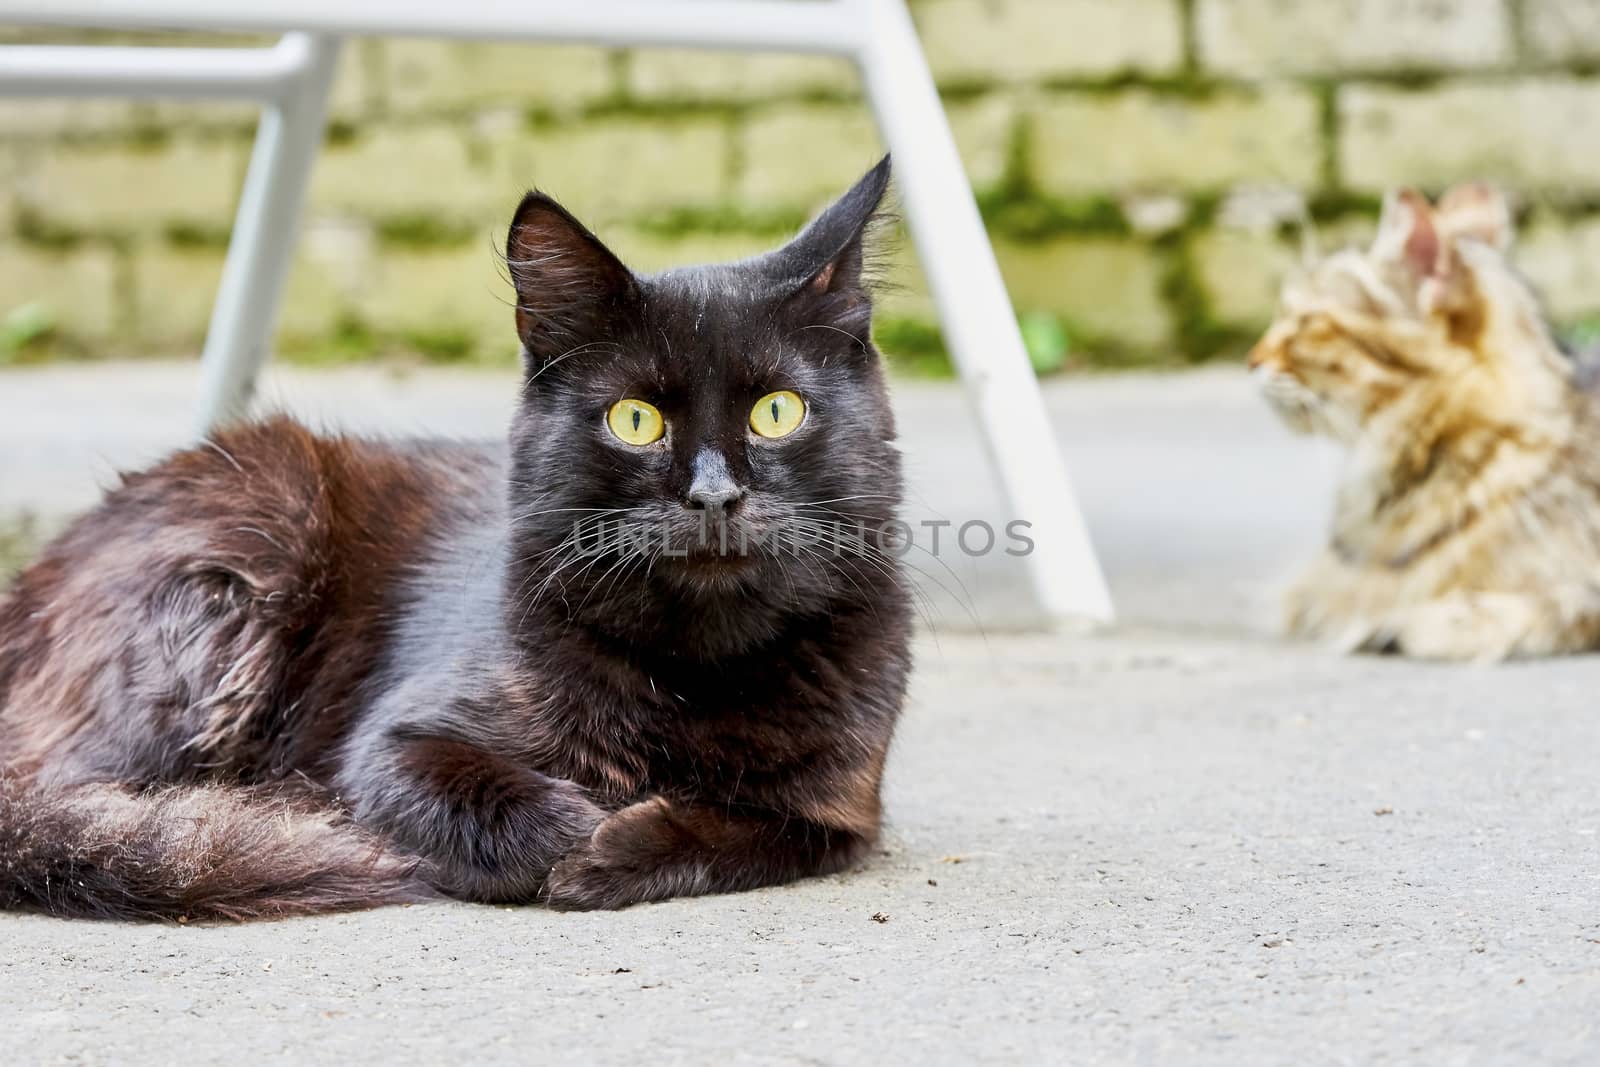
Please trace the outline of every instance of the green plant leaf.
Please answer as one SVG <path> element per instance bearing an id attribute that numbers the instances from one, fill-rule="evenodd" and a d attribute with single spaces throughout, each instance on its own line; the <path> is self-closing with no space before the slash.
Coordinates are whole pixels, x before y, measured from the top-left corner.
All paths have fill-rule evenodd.
<path id="1" fill-rule="evenodd" d="M 1061 369 L 1066 363 L 1071 351 L 1071 342 L 1069 334 L 1060 319 L 1053 315 L 1041 312 L 1030 312 L 1020 317 L 1019 324 L 1029 359 L 1036 373 L 1047 374 Z"/>
<path id="2" fill-rule="evenodd" d="M 32 301 L 13 308 L 0 319 L 0 361 L 7 361 L 30 344 L 48 337 L 57 328 L 57 319 L 54 309 L 44 301 Z"/>

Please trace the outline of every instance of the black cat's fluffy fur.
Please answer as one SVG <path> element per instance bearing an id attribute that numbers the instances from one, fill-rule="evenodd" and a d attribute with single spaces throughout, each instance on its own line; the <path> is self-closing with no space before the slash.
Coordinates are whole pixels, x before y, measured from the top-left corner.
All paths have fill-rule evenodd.
<path id="1" fill-rule="evenodd" d="M 767 885 L 847 867 L 877 836 L 881 773 L 908 672 L 909 606 L 895 560 L 873 537 L 899 504 L 900 469 L 863 271 L 866 237 L 889 179 L 887 159 L 783 249 L 742 263 L 635 276 L 550 197 L 531 193 L 518 208 L 507 245 L 526 369 L 508 448 L 318 436 L 285 417 L 242 426 L 131 476 L 45 550 L 0 603 L 0 905 L 90 916 L 251 919 L 437 896 L 589 908 Z M 660 442 L 636 448 L 606 430 L 606 410 L 624 396 L 655 404 L 668 425 Z M 768 441 L 749 429 L 751 404 L 780 388 L 806 398 L 806 419 L 790 437 Z M 706 483 L 731 504 L 706 507 Z"/>

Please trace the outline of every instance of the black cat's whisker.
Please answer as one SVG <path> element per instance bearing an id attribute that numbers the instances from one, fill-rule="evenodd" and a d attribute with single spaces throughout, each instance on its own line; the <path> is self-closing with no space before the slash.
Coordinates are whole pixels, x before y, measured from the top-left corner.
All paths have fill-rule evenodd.
<path id="1" fill-rule="evenodd" d="M 598 519 L 591 519 L 586 527 L 582 521 L 575 524 L 572 533 L 554 548 L 528 558 L 525 562 L 544 561 L 546 569 L 542 572 L 536 568 L 531 570 L 517 594 L 519 599 L 523 597 L 526 585 L 536 579 L 542 579 L 538 587 L 526 597 L 522 618 L 525 623 L 541 599 L 545 590 L 564 571 L 576 561 L 589 555 L 597 559 L 610 549 L 609 542 L 605 539 L 610 516 L 621 511 L 638 509 L 604 509 L 605 515 Z M 595 531 L 601 535 L 598 545 L 592 547 L 585 544 L 584 538 Z M 553 567 L 549 561 L 552 556 L 556 557 Z M 567 554 L 559 557 L 564 550 Z"/>
<path id="2" fill-rule="evenodd" d="M 566 512 L 594 513 L 599 518 L 638 509 L 626 508 L 554 508 L 528 511 L 510 516 L 507 521 L 513 527 L 545 515 Z M 502 565 L 507 562 L 516 566 L 523 566 L 537 562 L 563 550 L 575 536 L 579 536 L 582 519 L 576 521 L 574 531 L 551 549 L 502 560 Z M 519 602 L 528 584 L 538 577 L 537 572 L 531 572 L 522 578 L 511 598 L 514 604 Z M 485 553 L 475 562 L 473 572 L 487 563 L 492 553 Z"/>
<path id="3" fill-rule="evenodd" d="M 621 507 L 617 508 L 589 509 L 560 508 L 535 511 L 511 519 L 513 525 L 523 524 L 537 517 L 565 512 L 581 513 L 573 522 L 572 529 L 562 543 L 575 536 L 582 536 L 595 531 L 603 531 L 606 525 L 621 517 L 650 510 L 644 507 Z M 520 558 L 519 562 L 530 562 L 549 554 L 553 549 L 528 554 Z"/>
<path id="4" fill-rule="evenodd" d="M 553 547 L 545 550 L 520 557 L 512 562 L 521 566 L 547 561 L 551 557 L 570 549 L 577 548 L 584 534 L 581 526 L 575 525 L 574 530 Z M 530 567 L 518 589 L 516 595 L 520 597 L 527 584 L 540 577 L 541 573 L 538 569 Z"/>
<path id="5" fill-rule="evenodd" d="M 981 620 L 974 610 L 969 598 L 959 596 L 935 576 L 915 565 L 902 559 L 898 561 L 900 567 L 909 569 L 935 585 L 957 603 L 979 634 L 987 640 L 987 635 Z M 922 598 L 928 606 L 928 611 L 932 611 L 932 597 L 924 590 L 919 589 L 915 582 L 907 581 L 906 588 Z M 933 633 L 937 642 L 938 628 L 930 623 L 930 629 Z"/>
<path id="6" fill-rule="evenodd" d="M 617 575 L 612 580 L 613 585 L 623 572 L 618 569 L 625 569 L 631 563 L 650 554 L 629 544 L 619 556 L 616 562 L 597 578 L 574 614 L 581 613 L 584 608 L 600 589 L 602 583 L 606 583 L 608 576 Z M 607 586 L 606 593 L 602 597 L 602 602 L 609 597 L 611 586 Z"/>
<path id="7" fill-rule="evenodd" d="M 545 589 L 569 567 L 580 560 L 588 559 L 588 566 L 579 571 L 579 575 L 612 550 L 614 538 L 607 539 L 608 530 L 603 525 L 597 530 L 577 530 L 557 548 L 566 548 L 565 554 L 556 557 L 553 564 L 547 559 L 543 580 L 530 596 L 525 616 L 536 606 Z M 591 532 L 599 532 L 600 539 L 592 544 L 585 543 L 584 536 Z M 533 576 L 538 577 L 540 572 L 534 571 Z"/>
<path id="8" fill-rule="evenodd" d="M 818 329 L 832 331 L 848 338 L 859 347 L 865 350 L 867 342 L 845 330 L 826 324 L 815 323 L 799 327 L 795 332 Z"/>
<path id="9" fill-rule="evenodd" d="M 812 509 L 821 510 L 822 514 L 827 515 L 831 517 L 844 518 L 851 521 L 855 525 L 864 528 L 871 528 L 876 523 L 880 522 L 880 518 L 875 515 L 867 515 L 860 512 L 847 512 L 829 507 L 822 507 L 819 509 L 818 504 L 793 504 L 798 509 Z M 939 561 L 957 584 L 962 584 L 962 592 L 970 597 L 971 593 L 962 582 L 959 575 L 950 569 L 950 565 L 940 558 L 938 554 L 933 552 L 914 541 L 914 539 L 910 539 L 906 542 L 907 547 L 911 547 Z M 840 498 L 842 501 L 849 498 Z M 811 520 L 811 522 L 816 522 L 816 520 Z"/>
<path id="10" fill-rule="evenodd" d="M 888 494 L 853 494 L 847 496 L 811 501 L 796 502 L 788 505 L 795 508 L 810 507 L 817 507 L 837 503 L 861 500 L 880 500 L 897 503 L 896 499 Z"/>
<path id="11" fill-rule="evenodd" d="M 907 484 L 904 489 L 904 495 L 914 498 L 928 511 L 942 519 L 949 517 L 930 505 L 923 493 L 913 484 Z M 889 494 L 860 494 L 853 497 L 837 498 L 841 500 L 862 499 L 880 499 L 893 503 L 897 508 L 902 501 L 901 497 Z M 833 502 L 831 501 L 812 501 L 799 503 L 790 506 L 806 506 Z"/>
<path id="12" fill-rule="evenodd" d="M 875 620 L 880 618 L 878 608 L 858 581 L 845 568 L 830 568 L 820 564 L 828 563 L 827 557 L 814 549 L 792 538 L 784 539 L 797 562 L 803 562 L 811 573 L 827 578 L 834 576 L 843 577 L 862 598 L 863 602 L 871 605 L 870 610 Z M 791 597 L 797 596 L 792 577 L 790 579 Z"/>
<path id="13" fill-rule="evenodd" d="M 837 524 L 823 523 L 815 520 L 797 519 L 796 525 L 829 536 L 835 547 L 852 551 L 855 555 L 882 569 L 885 574 L 899 581 L 905 581 L 895 570 L 895 564 L 909 568 L 937 586 L 960 605 L 979 632 L 987 636 L 972 604 L 970 592 L 952 571 L 951 576 L 961 588 L 962 594 L 958 595 L 934 575 L 904 560 L 890 557 L 879 547 L 857 536 L 842 537 Z M 913 583 L 905 583 L 905 587 L 915 595 L 926 599 L 931 612 L 931 598 Z M 937 556 L 927 550 L 921 549 L 936 560 Z M 937 630 L 929 616 L 930 629 Z"/>
<path id="14" fill-rule="evenodd" d="M 615 547 L 620 547 L 624 549 L 610 567 L 591 583 L 589 591 L 577 607 L 568 609 L 568 624 L 569 628 L 592 599 L 599 593 L 602 604 L 609 601 L 618 583 L 641 561 L 647 561 L 652 564 L 658 554 L 638 547 L 636 541 L 631 540 L 625 535 L 620 535 Z M 574 580 L 580 578 L 598 563 L 598 558 L 573 576 Z M 604 590 L 600 587 L 606 582 Z"/>
<path id="15" fill-rule="evenodd" d="M 581 550 L 574 544 L 569 555 L 560 559 L 555 567 L 544 574 L 538 585 L 530 591 L 519 590 L 518 600 L 522 608 L 519 625 L 526 625 L 536 607 L 542 598 L 544 591 L 567 566 L 576 559 L 581 557 Z M 523 585 L 531 584 L 532 580 L 541 576 L 533 571 Z"/>
<path id="16" fill-rule="evenodd" d="M 583 577 L 602 561 L 621 550 L 624 559 L 635 551 L 639 532 L 649 530 L 644 524 L 634 523 L 610 523 L 612 534 L 609 540 L 603 541 L 594 549 L 588 553 L 591 557 L 587 564 L 569 577 L 569 581 L 575 581 Z"/>
<path id="17" fill-rule="evenodd" d="M 561 575 L 570 567 L 581 560 L 589 558 L 589 565 L 579 570 L 578 575 L 593 565 L 594 559 L 590 554 L 576 547 L 569 555 L 561 559 L 558 564 L 549 572 L 535 589 L 527 596 L 522 615 L 524 621 L 533 617 L 534 611 L 545 599 L 547 591 L 554 589 L 563 600 L 566 593 L 566 582 L 561 580 Z M 568 575 L 569 580 L 577 575 Z"/>
<path id="18" fill-rule="evenodd" d="M 592 521 L 614 515 L 623 515 L 648 509 L 641 507 L 625 507 L 623 508 L 553 508 L 528 511 L 512 515 L 508 521 L 513 525 L 520 525 L 533 519 L 553 514 L 570 513 L 586 513 L 587 520 Z M 581 517 L 577 522 L 586 521 Z"/>
<path id="19" fill-rule="evenodd" d="M 621 346 L 611 342 L 590 342 L 567 350 L 556 357 L 543 364 L 540 368 L 529 376 L 529 382 L 535 380 L 555 366 L 576 355 L 591 351 L 609 349 L 619 353 L 622 351 Z M 536 309 L 526 309 L 519 306 L 518 310 L 526 310 L 531 312 Z"/>
<path id="20" fill-rule="evenodd" d="M 962 593 L 959 597 L 951 590 L 925 571 L 901 560 L 904 564 L 930 580 L 936 581 L 943 590 L 959 603 L 982 635 L 987 638 L 984 628 L 976 613 L 974 600 L 965 583 L 949 564 L 936 553 L 925 547 L 916 543 L 914 539 L 908 539 L 906 543 L 909 547 L 921 552 L 939 564 L 960 589 Z M 855 513 L 827 509 L 827 513 L 857 520 L 859 522 L 876 518 Z"/>
<path id="21" fill-rule="evenodd" d="M 932 598 L 914 583 L 909 581 L 887 560 L 875 557 L 865 552 L 857 551 L 853 556 L 861 563 L 904 590 L 910 595 L 913 608 L 937 644 L 939 643 L 939 628 Z"/>
<path id="22" fill-rule="evenodd" d="M 642 563 L 648 567 L 656 557 L 657 553 L 642 551 L 631 553 L 626 559 L 624 565 L 613 577 L 602 595 L 602 599 L 609 601 L 613 598 L 618 586 L 632 575 L 636 568 Z M 643 590 L 636 587 L 625 599 L 629 601 L 642 601 L 646 599 Z"/>
<path id="23" fill-rule="evenodd" d="M 799 520 L 793 524 L 799 529 L 817 535 L 823 535 L 825 543 L 839 552 L 845 553 L 871 567 L 878 573 L 898 584 L 912 595 L 923 618 L 930 630 L 937 634 L 937 627 L 932 609 L 932 602 L 927 593 L 905 579 L 896 569 L 894 560 L 869 543 L 856 537 L 841 538 L 836 525 L 805 520 Z M 927 576 L 954 598 L 955 594 L 931 576 Z"/>
<path id="24" fill-rule="evenodd" d="M 797 545 L 791 550 L 795 562 L 807 568 L 808 573 L 827 579 L 833 572 L 825 568 L 815 565 L 800 555 L 799 546 Z M 782 572 L 789 586 L 789 603 L 795 603 L 798 599 L 798 588 L 794 579 L 794 575 L 785 567 Z M 874 616 L 876 619 L 876 612 L 874 608 Z"/>
<path id="25" fill-rule="evenodd" d="M 513 557 L 513 561 L 520 565 L 534 563 L 562 549 L 575 537 L 579 537 L 585 532 L 581 523 L 575 522 L 572 529 L 556 544 L 548 548 L 528 551 L 521 555 Z"/>
<path id="26" fill-rule="evenodd" d="M 960 578 L 951 571 L 951 576 L 961 590 L 959 595 L 936 576 L 903 558 L 896 559 L 889 556 L 876 546 L 867 545 L 869 559 L 887 570 L 894 570 L 895 566 L 909 569 L 935 585 L 958 605 L 981 636 L 987 637 L 981 618 L 977 615 L 971 595 Z M 931 612 L 933 602 L 931 596 L 912 582 L 906 582 L 906 588 L 925 600 Z M 922 550 L 935 559 L 939 558 L 923 548 Z M 899 578 L 904 582 L 904 576 L 895 571 Z M 949 571 L 948 565 L 939 561 Z"/>

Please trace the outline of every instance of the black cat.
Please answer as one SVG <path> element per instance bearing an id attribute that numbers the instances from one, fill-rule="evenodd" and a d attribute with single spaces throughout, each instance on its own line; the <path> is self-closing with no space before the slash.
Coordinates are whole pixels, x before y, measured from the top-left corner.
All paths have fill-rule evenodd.
<path id="1" fill-rule="evenodd" d="M 864 273 L 867 236 L 890 177 L 886 159 L 783 249 L 740 263 L 635 276 L 554 200 L 535 192 L 521 201 L 507 242 L 525 370 L 508 448 L 320 437 L 284 417 L 239 427 L 124 480 L 18 578 L 0 613 L 0 904 L 84 916 L 249 918 L 364 906 L 436 895 L 586 908 L 767 885 L 847 867 L 878 834 L 880 781 L 909 666 L 909 601 L 894 555 L 877 537 L 899 505 L 900 469 Z"/>

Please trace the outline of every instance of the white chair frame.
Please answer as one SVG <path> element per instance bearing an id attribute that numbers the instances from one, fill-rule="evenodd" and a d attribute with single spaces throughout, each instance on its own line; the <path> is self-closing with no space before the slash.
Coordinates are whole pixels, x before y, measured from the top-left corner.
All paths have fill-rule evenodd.
<path id="1" fill-rule="evenodd" d="M 312 167 L 322 142 L 329 89 L 343 39 L 353 36 L 405 36 L 808 52 L 846 56 L 857 64 L 884 141 L 893 154 L 904 213 L 940 315 L 944 335 L 971 398 L 1012 515 L 1031 522 L 1035 548 L 1027 558 L 1039 604 L 1051 617 L 1110 621 L 1113 606 L 937 92 L 904 0 L 343 0 L 4 0 L 0 0 L 0 22 L 119 29 L 174 29 L 282 34 L 276 47 L 242 49 L 17 45 L 0 47 L 0 94 L 240 99 L 264 105 L 205 346 L 198 423 L 200 433 L 247 412 L 257 376 L 268 358 Z"/>

